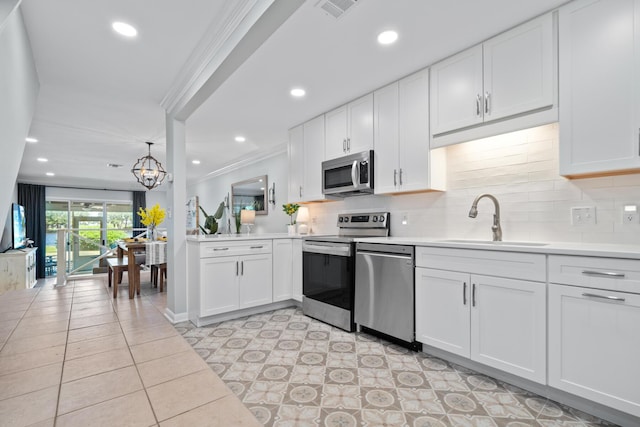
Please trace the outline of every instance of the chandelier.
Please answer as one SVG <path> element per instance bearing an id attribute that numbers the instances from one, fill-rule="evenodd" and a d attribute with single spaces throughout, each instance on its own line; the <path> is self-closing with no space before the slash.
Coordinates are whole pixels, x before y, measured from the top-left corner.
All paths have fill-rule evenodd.
<path id="1" fill-rule="evenodd" d="M 163 181 L 167 173 L 162 166 L 161 163 L 151 156 L 150 151 L 152 142 L 146 142 L 149 151 L 147 156 L 139 158 L 131 170 L 138 182 L 150 190 L 160 185 Z"/>

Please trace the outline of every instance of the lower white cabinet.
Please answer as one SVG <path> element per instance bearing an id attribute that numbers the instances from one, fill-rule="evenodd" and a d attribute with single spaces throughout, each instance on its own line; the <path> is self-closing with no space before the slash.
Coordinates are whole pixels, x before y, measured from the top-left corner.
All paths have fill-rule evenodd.
<path id="1" fill-rule="evenodd" d="M 0 294 L 12 290 L 31 288 L 37 283 L 36 274 L 36 256 L 37 248 L 26 248 L 18 250 L 11 250 L 4 253 L 0 254 Z"/>
<path id="2" fill-rule="evenodd" d="M 636 416 L 640 416 L 640 388 L 637 383 L 640 372 L 640 290 L 637 286 L 640 275 L 640 267 L 637 260 L 549 256 L 550 280 L 549 291 L 549 386 L 583 397 Z M 575 282 L 581 275 L 583 286 L 571 286 L 566 282 Z M 623 292 L 619 290 L 635 285 L 635 293 Z"/>
<path id="3" fill-rule="evenodd" d="M 545 276 L 544 265 L 544 255 L 531 254 L 502 253 L 487 251 L 459 250 L 448 250 L 445 255 L 449 265 L 458 271 L 439 270 L 431 267 L 438 266 L 438 248 L 417 248 L 416 289 L 416 340 L 423 343 L 539 383 L 546 383 L 546 283 L 540 281 L 524 280 L 520 277 L 498 277 L 474 273 L 488 271 L 508 271 L 514 264 L 539 265 L 542 270 L 539 275 L 533 275 L 535 279 Z M 433 257 L 421 252 L 432 252 Z"/>
<path id="4" fill-rule="evenodd" d="M 303 285 L 303 264 L 302 239 L 293 239 L 292 248 L 292 258 L 291 262 L 293 267 L 292 272 L 292 294 L 293 299 L 299 302 L 302 302 Z"/>
<path id="5" fill-rule="evenodd" d="M 293 249 L 293 239 L 278 239 L 273 241 L 273 301 L 281 301 L 291 299 L 293 295 L 293 265 L 292 261 Z"/>
<path id="6" fill-rule="evenodd" d="M 189 319 L 195 323 L 201 318 L 270 303 L 273 301 L 272 278 L 272 240 L 253 240 L 252 241 L 212 242 L 189 242 L 188 250 L 189 282 Z"/>

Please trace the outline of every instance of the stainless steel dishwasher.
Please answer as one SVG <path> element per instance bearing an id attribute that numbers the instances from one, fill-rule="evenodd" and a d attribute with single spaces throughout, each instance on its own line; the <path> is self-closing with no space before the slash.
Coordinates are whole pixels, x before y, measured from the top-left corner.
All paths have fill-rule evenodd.
<path id="1" fill-rule="evenodd" d="M 420 345 L 414 341 L 415 333 L 414 306 L 414 247 L 401 245 L 366 243 L 361 242 L 356 244 L 355 294 L 354 314 L 355 322 L 359 327 L 364 327 L 402 341 L 412 348 Z"/>

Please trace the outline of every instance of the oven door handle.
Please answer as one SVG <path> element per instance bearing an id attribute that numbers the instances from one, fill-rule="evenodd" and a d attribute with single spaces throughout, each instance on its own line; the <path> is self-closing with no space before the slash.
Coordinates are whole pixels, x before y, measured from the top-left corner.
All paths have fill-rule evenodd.
<path id="1" fill-rule="evenodd" d="M 358 164 L 359 163 L 357 160 L 353 162 L 351 171 L 351 175 L 352 183 L 354 188 L 358 188 L 360 179 L 359 181 Z"/>
<path id="2" fill-rule="evenodd" d="M 321 254 L 341 256 L 351 256 L 351 250 L 350 246 L 333 246 L 314 244 L 305 243 L 303 247 L 303 253 Z"/>

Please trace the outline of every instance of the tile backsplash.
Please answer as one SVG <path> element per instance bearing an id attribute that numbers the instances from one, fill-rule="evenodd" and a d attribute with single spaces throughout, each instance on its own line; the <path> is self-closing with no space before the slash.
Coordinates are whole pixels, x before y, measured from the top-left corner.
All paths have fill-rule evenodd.
<path id="1" fill-rule="evenodd" d="M 558 124 L 552 124 L 535 128 L 447 147 L 447 191 L 391 196 L 368 196 L 354 197 L 338 202 L 310 204 L 311 229 L 316 234 L 332 234 L 337 232 L 336 215 L 342 212 L 362 212 L 378 210 L 391 212 L 391 232 L 393 236 L 414 236 L 436 238 L 456 238 L 491 239 L 493 204 L 484 198 L 478 205 L 478 215 L 475 220 L 468 217 L 469 208 L 477 194 L 492 193 L 500 202 L 502 227 L 504 240 L 552 241 L 559 242 L 640 243 L 640 223 L 622 225 L 623 205 L 628 204 L 640 205 L 640 174 L 569 180 L 558 175 Z M 597 223 L 593 225 L 572 226 L 570 207 L 595 207 Z M 400 224 L 403 217 L 408 217 L 408 225 Z"/>

